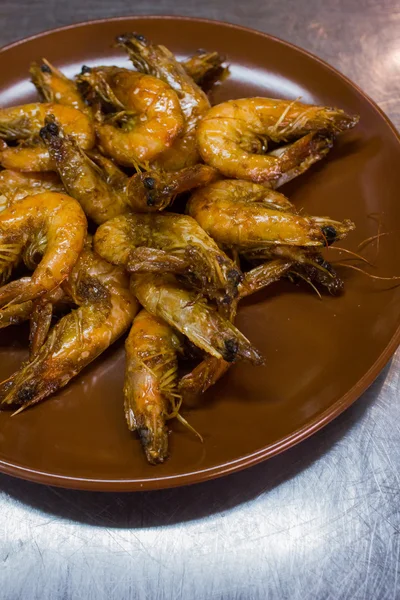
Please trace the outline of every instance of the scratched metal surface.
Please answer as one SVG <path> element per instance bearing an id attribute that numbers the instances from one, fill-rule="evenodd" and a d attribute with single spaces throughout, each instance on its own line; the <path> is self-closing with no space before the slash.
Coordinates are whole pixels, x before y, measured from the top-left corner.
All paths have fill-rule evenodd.
<path id="1" fill-rule="evenodd" d="M 400 551 L 400 476 L 400 353 L 360 401 L 324 430 L 292 450 L 261 465 L 226 478 L 188 488 L 142 494 L 103 494 L 59 490 L 0 476 L 0 599 L 13 600 L 193 599 L 388 600 L 400 599 L 399 555 Z M 0 45 L 44 29 L 87 19 L 126 14 L 180 14 L 223 19 L 261 29 L 302 46 L 325 59 L 352 78 L 377 101 L 399 128 L 400 124 L 400 9 L 397 0 L 289 0 L 269 1 L 247 0 L 241 5 L 228 1 L 204 0 L 195 7 L 194 0 L 127 1 L 71 0 L 59 4 L 56 0 L 0 0 Z"/>

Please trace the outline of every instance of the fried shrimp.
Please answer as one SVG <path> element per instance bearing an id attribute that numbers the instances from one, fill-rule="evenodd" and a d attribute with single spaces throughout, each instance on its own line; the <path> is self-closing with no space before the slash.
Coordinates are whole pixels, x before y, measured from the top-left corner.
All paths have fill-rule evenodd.
<path id="1" fill-rule="evenodd" d="M 61 123 L 67 135 L 71 135 L 82 149 L 89 149 L 93 147 L 95 140 L 93 127 L 90 118 L 82 112 L 72 107 L 54 103 L 37 103 L 0 109 L 0 138 L 7 141 L 23 141 L 21 145 L 16 147 L 3 147 L 0 151 L 0 163 L 4 168 L 26 171 L 39 171 L 54 170 L 54 163 L 50 158 L 47 150 L 43 145 L 38 135 L 47 115 L 53 115 L 59 123 Z"/>
<path id="2" fill-rule="evenodd" d="M 218 358 L 224 358 L 228 363 L 240 358 L 246 359 L 255 364 L 260 364 L 264 361 L 261 356 L 242 333 L 229 321 L 225 319 L 207 303 L 205 299 L 183 285 L 172 275 L 135 274 L 131 276 L 131 289 L 133 293 L 148 312 L 162 318 L 170 325 L 188 337 L 190 341 L 201 349 Z"/>
<path id="3" fill-rule="evenodd" d="M 219 195 L 219 190 L 224 188 L 225 181 L 218 181 L 204 188 L 195 191 L 187 205 L 187 211 L 200 225 L 219 244 L 242 249 L 262 248 L 271 245 L 278 245 L 301 246 L 305 247 L 326 245 L 344 237 L 354 228 L 354 224 L 347 220 L 340 222 L 324 217 L 309 217 L 270 208 L 263 202 L 254 202 L 250 200 L 230 199 L 224 194 Z"/>
<path id="4" fill-rule="evenodd" d="M 201 118 L 206 114 L 210 107 L 209 101 L 204 93 L 187 73 L 184 67 L 166 47 L 158 45 L 154 45 L 143 36 L 136 33 L 128 33 L 117 37 L 117 44 L 128 52 L 130 59 L 138 71 L 152 75 L 162 80 L 172 88 L 178 95 L 186 123 L 183 132 L 170 149 L 157 158 L 154 165 L 167 171 L 176 171 L 186 167 L 195 165 L 199 160 L 196 135 L 196 128 Z"/>
<path id="5" fill-rule="evenodd" d="M 82 111 L 87 110 L 87 106 L 77 88 L 76 84 L 70 80 L 59 70 L 44 58 L 39 62 L 33 62 L 30 67 L 30 73 L 32 82 L 35 86 L 43 102 L 63 104 L 67 105 Z"/>
<path id="6" fill-rule="evenodd" d="M 175 412 L 179 399 L 177 391 L 177 374 L 178 368 L 177 351 L 180 347 L 180 342 L 174 330 L 161 319 L 143 309 L 135 318 L 125 345 L 126 353 L 126 363 L 124 389 L 124 396 L 125 414 L 129 429 L 137 432 L 148 461 L 152 464 L 162 463 L 168 457 L 168 436 L 166 421 Z"/>
<path id="7" fill-rule="evenodd" d="M 132 214 L 117 217 L 103 224 L 97 231 L 94 238 L 94 248 L 100 255 L 111 263 L 125 266 L 129 272 L 152 272 L 163 273 L 170 272 L 186 275 L 189 281 L 210 297 L 229 305 L 238 293 L 238 286 L 242 278 L 241 272 L 219 247 L 203 230 L 194 219 L 188 216 L 170 213 L 156 214 Z"/>
<path id="8" fill-rule="evenodd" d="M 121 165 L 133 167 L 139 162 L 153 161 L 160 154 L 170 147 L 183 128 L 184 119 L 177 94 L 169 85 L 153 76 L 116 67 L 100 67 L 84 71 L 80 76 L 80 82 L 85 81 L 102 101 L 119 111 L 116 115 L 112 117 L 112 122 L 103 121 L 95 125 L 99 147 L 103 153 L 113 158 Z"/>
<path id="9" fill-rule="evenodd" d="M 18 171 L 6 170 L 0 171 L 0 212 L 13 203 L 27 196 L 33 195 L 47 191 L 63 192 L 64 188 L 57 174 L 49 172 L 50 173 L 25 173 Z"/>
<path id="10" fill-rule="evenodd" d="M 91 218 L 96 224 L 100 224 L 130 210 L 127 199 L 125 187 L 128 179 L 112 162 L 97 153 L 92 154 L 93 161 L 81 149 L 72 137 L 65 135 L 61 135 L 60 128 L 54 121 L 48 118 L 46 124 L 42 129 L 40 134 L 56 167 L 67 192 L 80 203 L 87 216 Z"/>
<path id="11" fill-rule="evenodd" d="M 138 304 L 129 292 L 128 278 L 120 268 L 112 266 L 90 250 L 84 249 L 65 286 L 65 291 L 72 304 L 78 307 L 62 318 L 50 331 L 46 340 L 31 360 L 22 365 L 20 369 L 0 386 L 0 403 L 3 408 L 8 405 L 20 405 L 25 408 L 42 400 L 63 387 L 85 367 L 103 352 L 126 331 L 138 309 Z"/>
<path id="12" fill-rule="evenodd" d="M 78 203 L 67 195 L 53 192 L 45 192 L 37 195 L 26 197 L 0 213 L 0 277 L 5 281 L 9 278 L 12 268 L 18 264 L 22 257 L 26 263 L 37 265 L 32 276 L 13 281 L 0 288 L 0 328 L 8 324 L 8 315 L 17 310 L 17 306 L 36 299 L 59 286 L 70 274 L 83 248 L 86 236 L 87 222 L 84 214 Z M 40 262 L 34 259 L 38 256 Z"/>
<path id="13" fill-rule="evenodd" d="M 295 101 L 278 100 L 265 98 L 246 98 L 238 100 L 231 100 L 212 107 L 201 121 L 198 128 L 198 141 L 200 153 L 205 162 L 218 169 L 226 176 L 258 182 L 277 181 L 287 173 L 292 173 L 306 164 L 314 162 L 326 154 L 331 146 L 331 136 L 353 127 L 358 121 L 358 117 L 346 115 L 342 110 L 317 106 L 305 105 Z M 268 154 L 268 142 L 281 143 L 294 142 Z"/>

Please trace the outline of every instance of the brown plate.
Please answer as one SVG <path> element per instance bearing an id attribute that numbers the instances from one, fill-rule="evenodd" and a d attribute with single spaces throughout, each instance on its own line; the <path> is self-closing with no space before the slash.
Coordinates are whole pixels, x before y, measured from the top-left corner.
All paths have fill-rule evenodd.
<path id="1" fill-rule="evenodd" d="M 237 324 L 267 357 L 266 367 L 257 368 L 242 364 L 235 366 L 190 414 L 190 423 L 204 436 L 204 445 L 174 422 L 170 458 L 167 464 L 151 468 L 144 460 L 137 438 L 126 429 L 122 407 L 122 392 L 124 361 L 123 340 L 116 344 L 61 393 L 14 418 L 4 412 L 0 416 L 0 471 L 47 484 L 94 490 L 137 490 L 175 486 L 213 478 L 259 462 L 303 440 L 337 416 L 366 390 L 395 350 L 400 340 L 399 304 L 400 289 L 387 282 L 373 281 L 353 271 L 343 269 L 346 291 L 341 298 L 324 297 L 322 302 L 309 288 L 282 282 L 248 300 L 241 308 Z M 129 64 L 125 56 L 111 46 L 116 35 L 126 31 L 138 31 L 185 57 L 201 47 L 227 54 L 232 75 L 216 92 L 214 101 L 257 95 L 287 98 L 301 97 L 306 102 L 336 106 L 361 116 L 359 127 L 342 137 L 328 159 L 285 188 L 293 201 L 311 214 L 326 215 L 336 219 L 351 218 L 358 226 L 347 242 L 347 247 L 355 250 L 361 241 L 377 232 L 377 223 L 370 216 L 379 212 L 384 229 L 395 233 L 381 238 L 378 258 L 374 246 L 366 254 L 377 262 L 376 275 L 391 275 L 400 272 L 400 199 L 400 147 L 397 133 L 382 112 L 355 85 L 319 59 L 291 45 L 261 33 L 219 22 L 171 17 L 139 17 L 90 22 L 44 33 L 4 48 L 0 53 L 0 106 L 32 101 L 36 96 L 28 75 L 30 61 L 44 56 L 71 75 L 83 64 Z M 10 375 L 26 356 L 27 329 L 11 328 L 0 331 L 0 380 Z M 346 258 L 330 250 L 331 260 Z"/>

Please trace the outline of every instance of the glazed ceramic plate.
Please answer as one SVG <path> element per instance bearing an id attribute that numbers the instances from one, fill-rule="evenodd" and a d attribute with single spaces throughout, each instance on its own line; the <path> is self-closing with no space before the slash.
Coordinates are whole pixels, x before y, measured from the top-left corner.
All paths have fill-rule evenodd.
<path id="1" fill-rule="evenodd" d="M 122 406 L 124 359 L 123 340 L 113 346 L 64 390 L 43 403 L 11 419 L 9 412 L 0 414 L 0 471 L 27 479 L 67 487 L 98 490 L 138 490 L 181 485 L 205 480 L 252 465 L 296 444 L 328 423 L 362 394 L 384 366 L 400 342 L 400 289 L 387 282 L 373 281 L 350 269 L 338 268 L 345 281 L 345 293 L 339 298 L 323 296 L 322 302 L 310 287 L 280 282 L 242 303 L 237 325 L 266 356 L 266 366 L 261 368 L 238 363 L 203 399 L 197 407 L 184 413 L 204 438 L 204 444 L 174 422 L 170 439 L 170 460 L 154 468 L 145 462 L 138 440 L 126 428 Z M 351 218 L 358 228 L 346 241 L 346 247 L 355 250 L 361 241 L 377 233 L 377 224 L 372 215 L 379 214 L 384 230 L 395 232 L 381 238 L 378 257 L 373 243 L 364 254 L 376 262 L 375 274 L 390 275 L 400 272 L 400 199 L 400 147 L 397 132 L 379 109 L 356 86 L 325 63 L 298 48 L 258 32 L 217 22 L 182 18 L 144 17 L 91 22 L 44 33 L 4 48 L 0 53 L 0 107 L 33 101 L 37 96 L 27 74 L 31 60 L 45 57 L 72 77 L 82 65 L 111 64 L 130 66 L 122 52 L 112 47 L 115 36 L 126 31 L 137 31 L 185 58 L 200 47 L 226 54 L 232 75 L 216 91 L 213 102 L 256 95 L 293 99 L 301 97 L 304 102 L 341 107 L 347 112 L 360 114 L 360 124 L 340 139 L 326 160 L 283 189 L 296 204 L 310 214 L 330 216 L 335 219 Z M 0 380 L 9 376 L 27 355 L 27 328 L 13 327 L 0 331 Z M 333 262 L 347 257 L 329 249 L 329 257 Z"/>

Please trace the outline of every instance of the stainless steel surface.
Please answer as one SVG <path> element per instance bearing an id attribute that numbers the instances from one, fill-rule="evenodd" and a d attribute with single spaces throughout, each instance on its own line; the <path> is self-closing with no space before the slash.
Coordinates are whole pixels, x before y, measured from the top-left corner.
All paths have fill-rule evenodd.
<path id="1" fill-rule="evenodd" d="M 187 488 L 139 494 L 107 494 L 70 491 L 44 487 L 0 475 L 0 598 L 11 600 L 193 599 L 394 600 L 400 597 L 399 557 L 400 551 L 400 403 L 400 352 L 365 395 L 349 410 L 315 436 L 290 451 L 252 469 L 222 479 Z M 51 0 L 0 0 L 0 43 L 6 43 L 40 30 L 85 19 L 125 14 L 182 14 L 215 18 L 252 26 L 296 43 L 324 58 L 358 83 L 387 113 L 398 127 L 400 123 L 400 8 L 396 0 L 283 0 L 279 2 L 248 0 L 242 5 L 229 1 L 204 0 L 200 6 L 189 0 L 115 2 L 70 0 L 61 4 Z"/>

